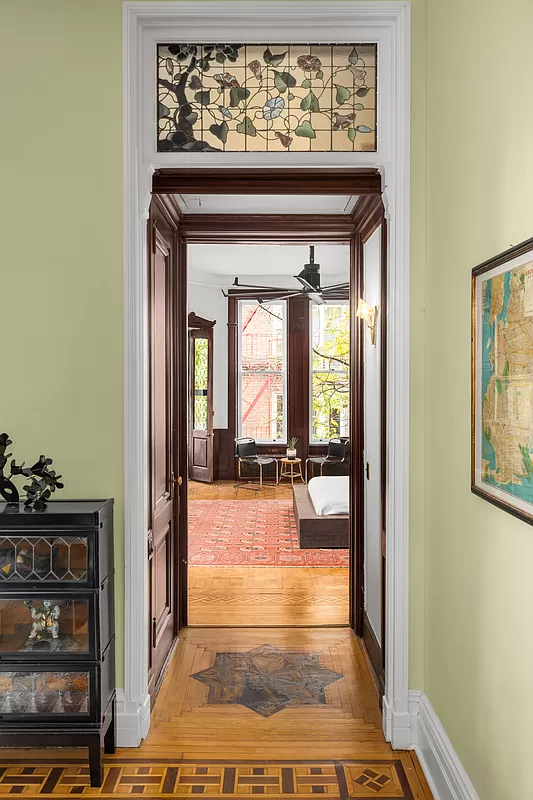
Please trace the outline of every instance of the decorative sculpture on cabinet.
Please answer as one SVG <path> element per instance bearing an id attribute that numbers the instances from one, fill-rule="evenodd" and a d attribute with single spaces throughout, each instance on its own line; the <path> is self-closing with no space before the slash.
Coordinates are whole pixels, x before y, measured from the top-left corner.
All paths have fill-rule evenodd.
<path id="1" fill-rule="evenodd" d="M 18 509 L 19 497 L 19 492 L 12 478 L 17 475 L 22 475 L 31 481 L 22 488 L 26 493 L 25 507 L 41 511 L 45 509 L 53 493 L 58 489 L 62 489 L 65 485 L 58 480 L 63 476 L 56 474 L 55 470 L 49 468 L 53 460 L 41 454 L 38 461 L 30 467 L 24 467 L 24 462 L 18 466 L 13 458 L 10 464 L 9 475 L 5 476 L 4 471 L 8 459 L 13 454 L 4 452 L 13 443 L 7 433 L 1 433 L 0 438 L 0 494 L 9 506 Z"/>
<path id="2" fill-rule="evenodd" d="M 48 600 L 43 600 L 43 604 L 38 608 L 31 606 L 31 615 L 33 620 L 32 628 L 28 638 L 30 640 L 39 640 L 50 637 L 58 640 L 60 629 L 59 621 L 61 612 L 59 605 L 52 606 L 52 601 Z"/>

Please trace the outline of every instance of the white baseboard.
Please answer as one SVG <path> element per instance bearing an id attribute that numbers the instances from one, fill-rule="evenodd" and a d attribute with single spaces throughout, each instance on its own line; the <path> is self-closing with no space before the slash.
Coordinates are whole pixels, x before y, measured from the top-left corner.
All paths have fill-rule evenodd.
<path id="1" fill-rule="evenodd" d="M 150 726 L 150 698 L 148 694 L 142 703 L 133 703 L 126 700 L 124 689 L 116 689 L 116 743 L 118 747 L 138 747 L 143 739 L 147 736 Z"/>
<path id="2" fill-rule="evenodd" d="M 382 727 L 386 741 L 390 742 L 394 749 L 411 749 L 413 740 L 413 733 L 411 727 L 413 722 L 411 714 L 407 711 L 399 711 L 389 704 L 387 698 L 383 696 L 382 719 Z"/>
<path id="3" fill-rule="evenodd" d="M 412 720 L 411 728 L 413 736 L 411 745 L 415 750 L 435 800 L 480 800 L 438 717 L 424 692 L 409 690 L 409 709 Z"/>
<path id="4" fill-rule="evenodd" d="M 409 690 L 409 711 L 400 713 L 389 707 L 384 697 L 383 710 L 383 727 L 385 735 L 395 749 L 414 749 L 417 755 L 435 800 L 480 800 L 437 715 L 424 692 L 417 690 Z M 148 694 L 142 703 L 136 704 L 126 701 L 124 689 L 116 689 L 116 741 L 118 747 L 138 747 L 143 739 L 147 736 L 150 726 L 150 698 Z"/>

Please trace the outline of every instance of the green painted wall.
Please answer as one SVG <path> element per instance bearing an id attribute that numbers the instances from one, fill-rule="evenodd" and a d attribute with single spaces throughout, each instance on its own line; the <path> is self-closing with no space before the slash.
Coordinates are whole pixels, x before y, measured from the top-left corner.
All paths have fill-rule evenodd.
<path id="1" fill-rule="evenodd" d="M 20 0 L 4 3 L 0 13 L 0 87 L 4 125 L 0 129 L 2 161 L 2 217 L 5 231 L 1 276 L 3 331 L 17 353 L 4 374 L 8 383 L 0 404 L 0 426 L 15 438 L 17 456 L 29 460 L 35 452 L 50 454 L 65 479 L 64 497 L 115 497 L 118 682 L 122 680 L 124 534 L 122 455 L 123 451 L 122 144 L 122 1 L 116 0 Z M 418 500 L 424 493 L 424 408 L 424 325 L 425 104 L 425 0 L 413 1 L 413 276 L 413 361 L 417 366 L 413 373 L 413 454 L 411 475 L 413 496 L 411 568 L 412 583 L 411 686 L 421 687 L 423 680 L 423 607 L 424 505 Z"/>
<path id="2" fill-rule="evenodd" d="M 52 457 L 65 482 L 64 497 L 114 497 L 116 501 L 117 646 L 119 675 L 122 675 L 123 581 L 123 384 L 122 213 L 121 2 L 107 0 L 19 0 L 3 3 L 0 12 L 0 95 L 2 99 L 2 124 L 0 128 L 2 248 L 0 293 L 3 348 L 1 371 L 0 427 L 12 434 L 18 459 L 28 460 L 42 452 Z"/>
<path id="3" fill-rule="evenodd" d="M 533 628 L 530 617 L 533 606 L 533 529 L 470 493 L 470 268 L 487 258 L 533 235 L 533 104 L 531 100 L 531 32 L 533 28 L 532 0 L 509 0 L 505 5 L 495 0 L 427 0 L 427 437 L 425 689 L 482 800 L 525 800 L 532 797 L 533 773 L 529 720 L 533 712 Z"/>

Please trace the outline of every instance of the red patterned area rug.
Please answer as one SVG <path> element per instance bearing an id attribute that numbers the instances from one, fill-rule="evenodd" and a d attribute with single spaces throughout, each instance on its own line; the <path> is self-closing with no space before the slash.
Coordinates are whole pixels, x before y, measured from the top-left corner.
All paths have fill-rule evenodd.
<path id="1" fill-rule="evenodd" d="M 189 566 L 270 566 L 347 567 L 349 563 L 349 553 L 347 549 L 300 549 L 292 505 L 290 500 L 190 500 L 188 505 L 189 523 Z"/>

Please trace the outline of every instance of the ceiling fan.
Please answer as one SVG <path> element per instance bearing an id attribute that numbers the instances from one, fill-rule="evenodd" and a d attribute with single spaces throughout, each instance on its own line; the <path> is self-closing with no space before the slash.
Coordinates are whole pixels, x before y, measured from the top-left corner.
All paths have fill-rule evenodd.
<path id="1" fill-rule="evenodd" d="M 303 269 L 295 278 L 302 285 L 291 290 L 286 287 L 264 286 L 240 283 L 236 276 L 228 292 L 222 291 L 225 296 L 231 296 L 240 299 L 249 299 L 253 297 L 261 304 L 269 300 L 277 300 L 286 299 L 296 296 L 306 296 L 313 302 L 320 305 L 325 304 L 329 294 L 349 289 L 349 283 L 345 282 L 321 287 L 320 279 L 320 264 L 314 262 L 314 246 L 310 245 L 309 263 L 305 264 Z"/>

